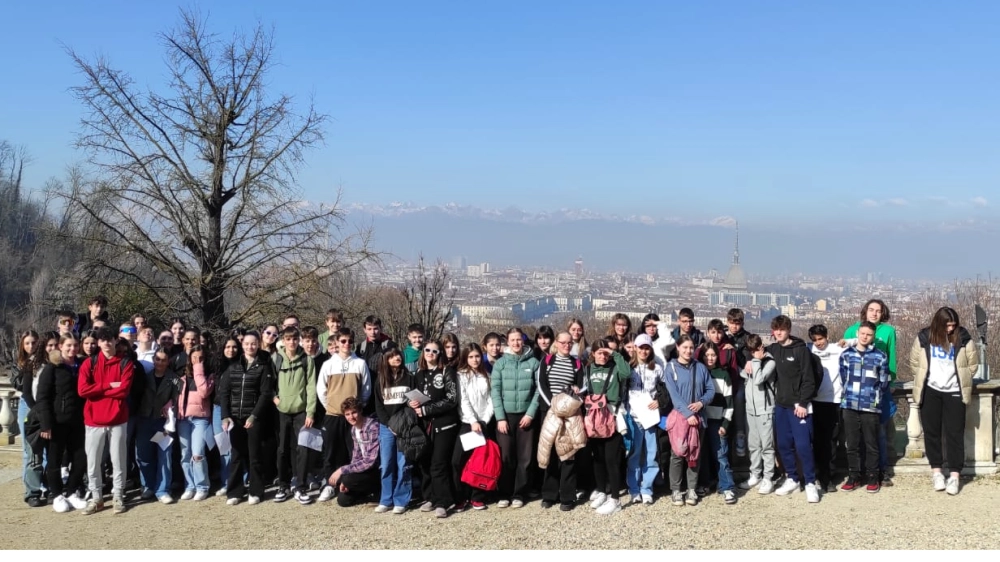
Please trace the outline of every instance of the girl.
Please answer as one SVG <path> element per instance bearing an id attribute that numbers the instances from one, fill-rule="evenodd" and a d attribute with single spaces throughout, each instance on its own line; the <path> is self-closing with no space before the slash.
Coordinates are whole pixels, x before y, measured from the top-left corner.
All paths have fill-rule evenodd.
<path id="1" fill-rule="evenodd" d="M 655 313 L 648 313 L 643 318 L 641 322 L 642 332 L 643 333 L 650 337 L 651 341 L 655 341 L 659 338 L 658 327 L 660 320 L 659 316 Z"/>
<path id="2" fill-rule="evenodd" d="M 631 344 L 634 338 L 631 321 L 629 317 L 622 313 L 618 313 L 613 316 L 607 333 L 607 337 L 613 338 L 617 345 L 617 349 L 627 360 L 631 359 L 626 350 L 626 346 Z"/>
<path id="3" fill-rule="evenodd" d="M 411 467 L 405 456 L 396 446 L 396 437 L 389 428 L 389 421 L 396 412 L 408 405 L 405 394 L 414 387 L 413 375 L 404 367 L 404 357 L 398 348 L 391 348 L 382 355 L 374 390 L 376 416 L 380 424 L 379 433 L 381 492 L 379 504 L 375 509 L 376 513 L 385 513 L 391 509 L 394 514 L 404 514 L 412 494 Z"/>
<path id="4" fill-rule="evenodd" d="M 182 336 L 181 343 L 181 350 L 172 356 L 170 368 L 177 374 L 183 373 L 187 366 L 189 361 L 189 357 L 193 350 L 200 343 L 200 332 L 196 327 L 186 328 Z"/>
<path id="5" fill-rule="evenodd" d="M 593 458 L 593 465 L 596 488 L 596 493 L 590 505 L 598 514 L 611 515 L 621 510 L 620 497 L 621 467 L 623 463 L 622 435 L 616 430 L 609 437 L 601 438 L 588 435 L 587 447 Z M 622 401 L 622 386 L 630 377 L 629 365 L 621 354 L 608 348 L 606 339 L 594 343 L 591 352 L 591 362 L 586 368 L 587 392 L 592 395 L 602 395 L 606 397 L 607 408 L 616 415 Z"/>
<path id="6" fill-rule="evenodd" d="M 533 354 L 540 362 L 547 355 L 550 353 L 555 336 L 554 332 L 551 326 L 544 325 L 539 327 L 535 335 L 535 345 L 533 350 Z"/>
<path id="7" fill-rule="evenodd" d="M 86 331 L 81 335 L 80 346 L 80 354 L 81 352 L 80 364 L 84 358 L 92 358 L 97 354 L 99 350 L 96 332 L 92 331 Z"/>
<path id="8" fill-rule="evenodd" d="M 28 330 L 22 334 L 18 348 L 17 363 L 18 372 L 15 376 L 14 386 L 20 390 L 22 394 L 18 402 L 17 417 L 20 435 L 25 436 L 25 422 L 29 412 L 35 404 L 34 396 L 38 383 L 38 376 L 45 365 L 51 342 L 51 338 L 46 338 L 44 347 L 38 333 L 33 330 Z M 40 455 L 35 455 L 26 439 L 22 437 L 22 480 L 25 488 L 24 501 L 31 507 L 43 507 L 47 502 L 42 494 L 41 485 L 43 463 Z M 59 339 L 55 339 L 56 347 Z"/>
<path id="9" fill-rule="evenodd" d="M 230 366 L 234 362 L 239 360 L 241 345 L 240 339 L 234 334 L 227 339 L 223 345 L 221 357 L 217 360 L 216 379 L 221 381 L 221 376 Z M 229 469 L 231 458 L 231 451 L 220 455 L 220 486 L 215 496 L 226 496 L 229 476 Z M 213 390 L 213 419 L 212 426 L 213 434 L 223 433 L 221 409 L 221 395 L 217 385 Z"/>
<path id="10" fill-rule="evenodd" d="M 453 333 L 446 333 L 442 338 L 441 342 L 444 354 L 443 361 L 444 366 L 453 368 L 457 371 L 461 365 L 460 360 L 460 343 L 458 337 Z"/>
<path id="11" fill-rule="evenodd" d="M 170 331 L 172 335 L 172 347 L 167 351 L 171 357 L 182 349 L 182 343 L 183 335 L 186 329 L 186 323 L 182 318 L 176 317 L 170 320 Z"/>
<path id="12" fill-rule="evenodd" d="M 491 394 L 490 376 L 484 365 L 483 358 L 484 353 L 481 347 L 474 343 L 470 343 L 462 350 L 460 363 L 463 368 L 458 372 L 461 420 L 460 435 L 470 432 L 478 433 L 490 440 L 496 440 L 496 424 L 494 420 L 494 409 Z M 487 492 L 460 482 L 460 478 L 462 471 L 473 450 L 465 451 L 460 442 L 456 442 L 453 458 L 459 502 L 456 511 L 461 511 L 467 501 L 471 500 L 471 507 L 476 510 L 486 510 Z"/>
<path id="13" fill-rule="evenodd" d="M 589 352 L 585 334 L 585 329 L 582 320 L 574 317 L 569 320 L 567 326 L 567 330 L 571 337 L 572 341 L 572 346 L 570 354 L 578 359 L 582 362 L 587 362 Z"/>
<path id="14" fill-rule="evenodd" d="M 957 312 L 949 307 L 942 307 L 935 314 L 929 327 L 923 329 L 913 343 L 909 356 L 911 371 L 914 375 L 913 401 L 920 406 L 920 415 L 924 433 L 926 455 L 932 470 L 932 483 L 935 491 L 946 490 L 949 495 L 958 495 L 960 486 L 959 476 L 965 461 L 964 436 L 967 407 L 971 399 L 973 375 L 979 366 L 979 356 L 974 339 L 961 324 Z M 951 475 L 946 480 L 941 468 L 946 460 Z M 942 446 L 943 434 L 946 447 Z"/>
<path id="15" fill-rule="evenodd" d="M 48 460 L 47 473 L 49 492 L 53 498 L 53 509 L 60 513 L 86 507 L 84 479 L 86 468 L 86 457 L 84 443 L 85 431 L 83 413 L 84 401 L 77 392 L 78 363 L 77 358 L 79 343 L 70 331 L 60 338 L 59 350 L 49 355 L 47 363 L 40 372 L 36 398 L 37 413 L 41 427 L 41 437 L 47 440 L 46 451 Z M 65 461 L 71 467 L 64 487 L 61 470 Z"/>
<path id="16" fill-rule="evenodd" d="M 699 459 L 692 464 L 686 456 L 678 456 L 676 448 L 684 439 L 702 441 L 706 424 L 703 410 L 707 404 L 711 403 L 715 393 L 710 374 L 704 365 L 694 360 L 695 347 L 691 336 L 682 333 L 677 339 L 677 358 L 670 361 L 665 370 L 664 379 L 674 408 L 668 421 L 668 432 L 671 438 L 672 447 L 669 466 L 669 478 L 672 491 L 672 504 L 676 506 L 688 505 L 694 506 L 698 504 L 697 488 L 699 463 L 703 455 L 699 455 Z M 686 497 L 682 491 L 686 483 L 687 489 Z"/>
<path id="17" fill-rule="evenodd" d="M 276 355 L 277 347 L 277 343 L 280 333 L 279 327 L 275 324 L 265 324 L 261 333 L 262 338 L 260 346 L 260 350 L 270 355 Z"/>
<path id="18" fill-rule="evenodd" d="M 497 424 L 497 439 L 501 452 L 502 469 L 498 489 L 500 499 L 496 505 L 501 508 L 511 507 L 522 508 L 531 484 L 530 469 L 537 441 L 537 424 L 533 424 L 538 405 L 537 386 L 535 374 L 543 359 L 536 358 L 531 351 L 524 348 L 523 332 L 518 328 L 511 328 L 507 334 L 507 349 L 503 356 L 495 362 L 491 375 L 491 399 Z"/>
<path id="19" fill-rule="evenodd" d="M 153 356 L 153 371 L 142 373 L 146 380 L 142 397 L 137 409 L 136 456 L 143 488 L 141 498 L 147 500 L 155 498 L 163 504 L 172 504 L 174 500 L 170 493 L 173 472 L 171 450 L 164 450 L 151 440 L 157 432 L 164 432 L 164 425 L 167 420 L 167 410 L 175 406 L 178 395 L 178 382 L 176 374 L 169 368 L 169 357 L 166 349 L 159 349 Z"/>
<path id="20" fill-rule="evenodd" d="M 708 370 L 714 386 L 714 395 L 712 401 L 706 405 L 705 411 L 707 419 L 705 462 L 701 462 L 700 479 L 701 486 L 697 491 L 700 498 L 708 494 L 713 478 L 718 477 L 718 492 L 724 496 L 725 504 L 736 504 L 735 486 L 728 458 L 728 440 L 726 436 L 732 420 L 733 408 L 732 387 L 729 372 L 719 364 L 720 350 L 714 342 L 707 342 L 700 347 L 700 353 L 703 363 Z"/>
<path id="21" fill-rule="evenodd" d="M 653 485 L 660 468 L 657 461 L 658 449 L 658 429 L 655 425 L 633 436 L 633 448 L 628 458 L 626 481 L 633 503 L 642 503 L 648 505 L 653 503 Z M 635 339 L 636 354 L 631 363 L 631 371 L 628 386 L 629 393 L 644 393 L 652 399 L 647 403 L 634 403 L 630 401 L 628 405 L 629 412 L 634 418 L 638 418 L 636 411 L 641 408 L 652 410 L 658 410 L 656 383 L 663 378 L 663 366 L 657 359 L 653 349 L 653 340 L 648 331 Z"/>
<path id="22" fill-rule="evenodd" d="M 421 459 L 421 471 L 424 476 L 422 486 L 425 501 L 421 508 L 422 512 L 434 511 L 438 518 L 448 518 L 448 509 L 454 502 L 454 485 L 452 477 L 451 459 L 459 429 L 459 403 L 457 375 L 454 368 L 444 366 L 441 361 L 441 345 L 434 340 L 425 344 L 415 379 L 415 387 L 430 399 L 423 403 L 411 399 L 409 405 L 420 419 L 430 438 L 427 451 Z"/>
<path id="23" fill-rule="evenodd" d="M 249 491 L 248 504 L 253 505 L 259 504 L 264 492 L 264 484 L 261 472 L 262 462 L 259 453 L 262 439 L 259 420 L 266 406 L 273 401 L 275 376 L 272 364 L 268 356 L 260 352 L 260 334 L 249 331 L 244 337 L 242 344 L 243 356 L 228 367 L 220 382 L 220 402 L 223 419 L 222 424 L 224 431 L 229 432 L 232 447 L 229 480 L 227 486 L 227 505 L 237 505 L 244 493 L 243 469 L 249 469 Z"/>
<path id="24" fill-rule="evenodd" d="M 208 463 L 205 458 L 207 444 L 210 439 L 214 440 L 211 430 L 211 397 L 214 387 L 214 380 L 205 373 L 204 353 L 199 345 L 191 349 L 188 362 L 179 381 L 179 395 L 177 399 L 177 425 L 181 446 L 181 460 L 186 486 L 181 499 L 199 501 L 207 499 L 209 491 Z"/>

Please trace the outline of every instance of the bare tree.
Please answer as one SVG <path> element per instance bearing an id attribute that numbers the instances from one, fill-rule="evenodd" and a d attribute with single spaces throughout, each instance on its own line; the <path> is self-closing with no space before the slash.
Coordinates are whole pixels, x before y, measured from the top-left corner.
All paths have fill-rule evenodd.
<path id="1" fill-rule="evenodd" d="M 349 230 L 337 197 L 331 205 L 303 202 L 295 178 L 306 151 L 322 143 L 325 118 L 310 105 L 302 114 L 296 113 L 290 96 L 268 91 L 268 74 L 275 62 L 273 32 L 259 25 L 251 32 L 223 40 L 206 30 L 205 20 L 183 10 L 177 27 L 161 35 L 170 83 L 161 91 L 139 88 L 128 74 L 114 68 L 103 58 L 89 62 L 69 48 L 68 52 L 85 81 L 72 90 L 86 111 L 76 145 L 86 150 L 99 174 L 93 181 L 57 192 L 64 205 L 95 225 L 81 237 L 94 251 L 87 267 L 97 275 L 140 286 L 163 307 L 200 317 L 209 326 L 227 327 L 289 300 L 288 287 L 301 287 L 303 280 L 319 280 L 374 257 L 368 249 L 371 228 Z"/>
<path id="2" fill-rule="evenodd" d="M 424 325 L 428 339 L 439 340 L 444 333 L 446 325 L 453 317 L 453 311 L 455 290 L 449 288 L 449 273 L 445 264 L 440 260 L 429 270 L 422 254 L 418 261 L 417 270 L 403 291 L 409 314 L 410 321 L 420 323 Z"/>

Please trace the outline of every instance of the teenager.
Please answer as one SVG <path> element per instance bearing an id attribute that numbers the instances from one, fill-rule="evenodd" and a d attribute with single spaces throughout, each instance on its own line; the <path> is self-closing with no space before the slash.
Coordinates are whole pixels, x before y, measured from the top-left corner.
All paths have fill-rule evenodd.
<path id="1" fill-rule="evenodd" d="M 280 334 L 280 329 L 277 324 L 266 324 L 262 327 L 260 345 L 260 351 L 268 356 L 276 370 L 277 366 L 277 345 Z"/>
<path id="2" fill-rule="evenodd" d="M 572 341 L 571 356 L 576 358 L 583 362 L 587 361 L 589 352 L 583 321 L 577 318 L 570 318 L 568 322 L 566 331 L 570 334 Z"/>
<path id="3" fill-rule="evenodd" d="M 220 388 L 222 376 L 234 362 L 238 362 L 242 351 L 242 343 L 235 336 L 229 336 L 223 344 L 221 357 L 216 362 L 217 367 L 216 384 L 213 395 L 213 413 L 212 424 L 213 436 L 225 432 L 222 425 L 221 394 Z M 215 496 L 226 496 L 229 477 L 229 471 L 231 460 L 231 451 L 220 455 L 220 466 L 219 470 L 220 486 Z"/>
<path id="4" fill-rule="evenodd" d="M 200 330 L 194 327 L 189 327 L 184 329 L 181 339 L 180 349 L 172 355 L 170 366 L 171 370 L 175 373 L 183 373 L 188 363 L 188 359 L 191 352 L 200 343 Z"/>
<path id="5" fill-rule="evenodd" d="M 171 356 L 183 349 L 182 344 L 183 335 L 187 327 L 186 323 L 182 318 L 176 317 L 170 320 L 169 324 L 172 337 L 171 348 L 170 352 Z"/>
<path id="6" fill-rule="evenodd" d="M 493 366 L 503 357 L 504 353 L 505 338 L 500 334 L 496 332 L 490 332 L 482 339 L 482 346 L 485 352 L 484 362 L 488 371 L 492 372 Z"/>
<path id="7" fill-rule="evenodd" d="M 398 347 L 386 334 L 382 333 L 382 323 L 381 319 L 372 315 L 364 318 L 364 328 L 365 336 L 364 340 L 359 343 L 354 351 L 355 355 L 365 361 L 370 372 L 376 372 L 380 357 L 387 349 Z M 363 407 L 368 408 L 367 404 L 363 402 Z"/>
<path id="8" fill-rule="evenodd" d="M 587 447 L 592 455 L 596 494 L 589 505 L 601 515 L 611 515 L 621 510 L 620 491 L 622 480 L 620 470 L 623 463 L 623 441 L 621 433 L 616 430 L 608 437 L 599 437 L 588 435 Z M 587 392 L 593 396 L 601 395 L 605 397 L 608 409 L 612 415 L 617 415 L 623 399 L 622 388 L 626 385 L 631 373 L 628 363 L 621 353 L 611 350 L 606 344 L 613 336 L 594 343 L 591 352 L 591 359 L 586 368 L 586 382 Z"/>
<path id="9" fill-rule="evenodd" d="M 351 429 L 353 446 L 349 463 L 336 469 L 328 479 L 328 485 L 338 489 L 337 502 L 341 507 L 348 507 L 364 501 L 378 490 L 379 484 L 378 462 L 380 455 L 380 445 L 379 441 L 380 423 L 375 419 L 363 415 L 361 403 L 355 397 L 348 397 L 336 409 L 341 412 Z"/>
<path id="10" fill-rule="evenodd" d="M 223 430 L 227 432 L 232 446 L 229 478 L 227 486 L 227 505 L 238 505 L 246 489 L 243 476 L 244 471 L 249 472 L 249 487 L 248 504 L 253 505 L 259 504 L 265 491 L 260 454 L 262 440 L 260 418 L 274 395 L 274 377 L 273 365 L 267 355 L 261 352 L 260 346 L 261 338 L 257 332 L 247 332 L 242 342 L 242 357 L 230 364 L 219 382 L 219 391 Z"/>
<path id="11" fill-rule="evenodd" d="M 77 360 L 78 342 L 73 333 L 67 333 L 60 337 L 59 350 L 50 354 L 38 377 L 35 407 L 40 424 L 40 436 L 46 441 L 48 491 L 53 499 L 53 509 L 60 513 L 75 509 L 80 510 L 86 508 L 86 489 L 83 482 L 86 466 L 86 454 L 84 444 L 83 402 L 77 391 L 78 364 Z M 66 464 L 70 467 L 68 478 L 64 484 L 60 468 Z"/>
<path id="12" fill-rule="evenodd" d="M 151 327 L 145 326 L 137 331 L 137 343 L 135 349 L 137 363 L 138 362 L 147 373 L 153 369 L 153 357 L 157 349 L 154 332 Z"/>
<path id="13" fill-rule="evenodd" d="M 877 438 L 882 394 L 888 391 L 889 379 L 887 369 L 887 357 L 885 353 L 873 347 L 873 343 L 876 327 L 873 323 L 864 321 L 857 330 L 857 343 L 843 352 L 839 360 L 839 374 L 844 390 L 841 403 L 849 471 L 849 477 L 841 489 L 848 491 L 856 489 L 864 483 L 868 492 L 874 493 L 880 490 L 880 482 L 877 471 L 878 461 L 878 451 Z M 859 447 L 864 436 L 866 476 L 862 481 Z"/>
<path id="14" fill-rule="evenodd" d="M 496 424 L 491 393 L 491 380 L 483 361 L 484 352 L 480 346 L 471 342 L 462 351 L 460 361 L 461 368 L 458 372 L 461 425 L 459 435 L 471 432 L 477 433 L 489 440 L 496 441 Z M 456 489 L 458 500 L 456 511 L 461 511 L 462 504 L 469 503 L 474 510 L 485 510 L 487 495 L 485 491 L 461 482 L 461 475 L 465 465 L 472 454 L 472 450 L 466 451 L 460 442 L 456 442 L 453 458 L 456 477 Z"/>
<path id="15" fill-rule="evenodd" d="M 35 404 L 34 396 L 38 383 L 38 377 L 47 362 L 50 337 L 43 342 L 38 333 L 33 330 L 28 330 L 21 335 L 17 357 L 17 370 L 13 383 L 14 387 L 21 391 L 21 397 L 18 402 L 17 417 L 20 435 L 25 436 L 25 425 L 29 412 Z M 22 480 L 25 488 L 24 501 L 31 507 L 44 507 L 47 503 L 42 493 L 42 480 L 43 464 L 42 455 L 34 452 L 26 438 L 22 438 Z M 58 347 L 58 338 L 55 343 Z"/>
<path id="16" fill-rule="evenodd" d="M 678 324 L 671 332 L 671 337 L 675 342 L 679 342 L 681 335 L 686 335 L 691 338 L 695 350 L 705 342 L 705 335 L 694 325 L 695 321 L 695 315 L 691 308 L 682 308 L 678 313 Z M 677 358 L 676 346 L 672 352 L 670 359 Z"/>
<path id="17" fill-rule="evenodd" d="M 324 410 L 323 476 L 327 480 L 337 467 L 348 464 L 353 447 L 351 428 L 339 407 L 346 399 L 352 397 L 356 399 L 363 409 L 370 398 L 372 390 L 371 379 L 367 363 L 353 352 L 354 332 L 348 328 L 342 327 L 331 339 L 331 348 L 337 351 L 324 364 L 317 378 L 316 395 Z M 337 488 L 331 485 L 324 485 L 318 500 L 322 502 L 329 501 L 335 497 Z"/>
<path id="18" fill-rule="evenodd" d="M 543 325 L 536 330 L 534 341 L 534 346 L 532 350 L 534 357 L 540 361 L 551 352 L 552 345 L 555 338 L 554 332 L 551 326 Z"/>
<path id="19" fill-rule="evenodd" d="M 538 408 L 538 396 L 535 375 L 541 362 L 531 351 L 524 348 L 523 332 L 518 328 L 512 328 L 507 335 L 507 349 L 503 356 L 495 362 L 491 375 L 491 397 L 497 424 L 497 439 L 501 452 L 502 466 L 501 477 L 498 483 L 498 507 L 522 508 L 532 484 L 529 471 L 537 442 L 537 424 L 533 424 Z"/>
<path id="20" fill-rule="evenodd" d="M 425 330 L 422 324 L 414 323 L 407 327 L 407 338 L 408 344 L 403 352 L 404 365 L 411 374 L 415 374 L 418 369 L 418 364 L 424 342 Z"/>
<path id="21" fill-rule="evenodd" d="M 108 309 L 108 301 L 106 297 L 102 295 L 96 295 L 89 300 L 88 307 L 88 312 L 78 315 L 75 324 L 77 329 L 81 333 L 85 331 L 96 330 L 99 323 L 106 322 L 109 316 Z"/>
<path id="22" fill-rule="evenodd" d="M 772 320 L 771 327 L 775 342 L 766 349 L 776 362 L 774 421 L 778 453 L 787 476 L 786 481 L 775 491 L 776 495 L 783 496 L 798 492 L 800 488 L 799 475 L 804 476 L 807 501 L 811 503 L 819 502 L 819 491 L 816 484 L 812 443 L 813 426 L 811 405 L 816 393 L 816 384 L 811 354 L 804 341 L 790 334 L 792 323 L 788 316 L 780 315 Z"/>
<path id="23" fill-rule="evenodd" d="M 844 388 L 841 378 L 840 367 L 840 358 L 846 349 L 830 342 L 826 326 L 818 324 L 809 328 L 808 335 L 811 341 L 809 348 L 821 367 L 824 375 L 818 388 L 816 397 L 813 402 L 814 448 L 817 478 L 820 489 L 835 493 L 838 485 L 832 480 L 840 430 L 841 404 Z"/>
<path id="24" fill-rule="evenodd" d="M 185 481 L 185 490 L 181 496 L 182 500 L 202 501 L 208 497 L 210 485 L 206 449 L 209 442 L 215 443 L 211 427 L 212 397 L 216 380 L 206 372 L 206 354 L 199 345 L 190 350 L 187 364 L 179 379 L 179 391 L 177 399 L 177 427 L 181 448 L 181 463 Z"/>
<path id="25" fill-rule="evenodd" d="M 672 495 L 672 504 L 676 506 L 686 505 L 695 506 L 699 499 L 696 491 L 701 459 L 700 446 L 703 441 L 705 428 L 707 424 L 703 410 L 714 398 L 715 390 L 709 371 L 694 358 L 695 350 L 694 342 L 688 334 L 682 334 L 676 338 L 676 358 L 671 360 L 665 369 L 664 378 L 676 414 L 673 425 L 668 417 L 668 432 L 671 437 L 671 452 L 669 464 L 669 478 Z M 677 434 L 686 435 L 687 451 L 683 456 L 678 454 L 679 445 L 682 439 L 676 438 Z M 686 483 L 687 494 L 683 492 Z"/>
<path id="26" fill-rule="evenodd" d="M 113 508 L 116 515 L 127 510 L 124 501 L 126 464 L 127 460 L 127 425 L 129 418 L 129 409 L 126 401 L 131 390 L 135 364 L 122 354 L 116 354 L 117 337 L 113 330 L 104 327 L 98 330 L 97 337 L 100 352 L 94 357 L 86 359 L 81 366 L 78 381 L 78 393 L 84 400 L 85 442 L 88 464 L 88 472 L 91 497 L 82 513 L 88 516 L 104 508 L 101 462 L 107 445 L 113 467 Z"/>
<path id="27" fill-rule="evenodd" d="M 441 342 L 442 348 L 442 362 L 444 366 L 458 370 L 463 366 L 460 362 L 460 342 L 457 336 L 453 333 L 447 333 L 442 336 Z"/>
<path id="28" fill-rule="evenodd" d="M 611 320 L 606 336 L 613 339 L 616 345 L 616 350 L 625 357 L 626 362 L 631 359 L 626 350 L 626 346 L 631 344 L 634 338 L 631 319 L 626 315 L 622 313 L 616 313 Z"/>
<path id="29" fill-rule="evenodd" d="M 415 381 L 415 387 L 430 399 L 423 403 L 412 399 L 408 405 L 416 412 L 429 436 L 428 450 L 421 459 L 422 487 L 424 501 L 420 511 L 427 512 L 433 511 L 438 518 L 447 518 L 448 509 L 454 502 L 454 487 L 451 460 L 459 431 L 459 400 L 457 374 L 454 368 L 442 365 L 442 345 L 432 340 L 425 344 Z"/>
<path id="30" fill-rule="evenodd" d="M 281 503 L 291 497 L 290 485 L 292 478 L 297 479 L 293 497 L 302 505 L 309 505 L 313 500 L 308 494 L 309 481 L 308 476 L 311 458 L 311 449 L 298 445 L 298 434 L 304 428 L 312 428 L 314 424 L 317 399 L 317 375 L 313 361 L 300 345 L 300 332 L 297 326 L 287 326 L 282 331 L 282 348 L 278 353 L 278 367 L 274 403 L 277 409 L 279 434 L 277 467 L 278 477 L 278 489 L 273 501 Z"/>
<path id="31" fill-rule="evenodd" d="M 758 494 L 765 495 L 769 494 L 774 490 L 775 458 L 773 414 L 775 398 L 774 379 L 776 366 L 774 358 L 766 351 L 760 336 L 752 334 L 747 338 L 746 345 L 752 359 L 739 374 L 744 380 L 745 409 L 747 416 L 747 433 L 750 462 L 750 478 L 739 486 L 748 491 L 758 485 Z"/>
<path id="32" fill-rule="evenodd" d="M 640 409 L 658 410 L 658 405 L 656 388 L 658 382 L 663 380 L 663 365 L 656 356 L 653 346 L 653 339 L 647 328 L 634 342 L 636 353 L 631 362 L 630 377 L 627 385 L 628 395 L 628 411 L 637 421 Z M 657 426 L 642 429 L 636 420 L 636 427 L 641 428 L 641 433 L 632 436 L 633 444 L 627 460 L 626 483 L 633 503 L 653 504 L 653 486 L 659 472 L 658 457 L 658 439 Z M 647 403 L 637 403 L 632 400 L 632 393 L 645 393 L 652 399 Z M 659 322 L 657 317 L 653 322 Z"/>
<path id="33" fill-rule="evenodd" d="M 705 436 L 707 454 L 701 465 L 700 476 L 702 497 L 708 495 L 713 480 L 717 481 L 718 494 L 722 494 L 726 505 L 736 504 L 735 485 L 729 461 L 729 451 L 727 434 L 732 426 L 733 404 L 733 386 L 731 382 L 729 370 L 721 366 L 718 359 L 723 353 L 715 342 L 709 340 L 700 349 L 701 360 L 709 372 L 714 388 L 713 400 L 705 406 L 707 425 Z"/>
<path id="34" fill-rule="evenodd" d="M 957 312 L 949 307 L 941 307 L 934 315 L 929 326 L 920 331 L 910 350 L 909 363 L 914 376 L 913 397 L 915 404 L 919 405 L 927 458 L 932 469 L 932 484 L 935 491 L 946 490 L 949 495 L 958 495 L 960 487 L 960 474 L 965 461 L 964 438 L 966 411 L 972 395 L 972 378 L 979 365 L 979 356 L 975 341 L 966 328 L 962 327 Z M 943 471 L 945 462 L 950 473 L 946 480 Z"/>
<path id="35" fill-rule="evenodd" d="M 331 308 L 326 312 L 325 319 L 326 331 L 319 335 L 319 344 L 321 350 L 327 351 L 329 339 L 337 334 L 344 323 L 344 319 L 343 315 L 339 310 Z"/>
<path id="36" fill-rule="evenodd" d="M 140 372 L 136 370 L 136 377 L 143 376 L 146 380 L 141 397 L 136 405 L 136 459 L 139 467 L 140 479 L 143 489 L 140 497 L 145 501 L 155 498 L 163 504 L 172 504 L 174 500 L 170 493 L 173 474 L 171 449 L 165 450 L 151 440 L 157 432 L 164 433 L 164 426 L 168 417 L 168 409 L 173 408 L 176 413 L 177 399 L 180 394 L 180 383 L 177 376 L 169 367 L 169 358 L 166 350 L 161 349 L 154 353 L 152 370 Z"/>
<path id="37" fill-rule="evenodd" d="M 555 352 L 545 357 L 541 362 L 538 369 L 537 383 L 538 395 L 538 417 L 544 420 L 552 402 L 553 397 L 568 390 L 578 393 L 585 389 L 586 373 L 581 360 L 570 353 L 573 348 L 573 339 L 569 332 L 561 332 L 556 336 Z M 561 511 L 570 511 L 575 507 L 577 479 L 575 458 L 560 460 L 553 443 L 549 457 L 549 462 L 544 471 L 541 506 L 547 509 L 559 503 Z M 577 343 L 584 343 L 582 331 Z M 569 323 L 574 326 L 574 320 Z"/>
<path id="38" fill-rule="evenodd" d="M 395 514 L 404 514 L 412 496 L 412 466 L 397 445 L 395 434 L 389 429 L 389 421 L 400 409 L 408 407 L 406 393 L 414 388 L 414 377 L 405 366 L 402 353 L 397 349 L 389 349 L 382 357 L 375 382 L 374 392 L 376 417 L 379 422 L 379 465 L 381 488 L 379 504 L 375 509 L 376 513 L 384 513 L 390 511 Z"/>

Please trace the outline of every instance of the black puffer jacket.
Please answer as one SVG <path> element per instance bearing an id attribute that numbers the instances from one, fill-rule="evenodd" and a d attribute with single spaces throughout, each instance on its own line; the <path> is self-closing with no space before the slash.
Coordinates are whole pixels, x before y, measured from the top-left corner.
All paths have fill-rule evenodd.
<path id="1" fill-rule="evenodd" d="M 245 357 L 233 362 L 225 371 L 220 381 L 218 390 L 222 416 L 224 418 L 248 419 L 251 415 L 256 419 L 260 419 L 269 403 L 273 400 L 275 385 L 274 369 L 269 355 L 261 353 L 248 365 Z"/>
<path id="2" fill-rule="evenodd" d="M 388 426 L 395 435 L 398 450 L 403 453 L 408 462 L 414 463 L 423 455 L 428 443 L 427 435 L 420 426 L 418 418 L 412 408 L 406 407 L 398 410 L 391 416 L 388 422 Z"/>
<path id="3" fill-rule="evenodd" d="M 78 395 L 78 365 L 72 365 L 48 363 L 42 370 L 39 379 L 35 405 L 35 409 L 40 422 L 42 431 L 51 431 L 56 424 L 78 424 L 82 426 L 84 422 L 83 413 L 84 400 Z"/>

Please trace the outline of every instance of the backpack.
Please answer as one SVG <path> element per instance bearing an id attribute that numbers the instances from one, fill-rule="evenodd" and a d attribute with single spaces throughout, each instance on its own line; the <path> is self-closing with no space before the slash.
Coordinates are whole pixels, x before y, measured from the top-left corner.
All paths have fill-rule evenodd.
<path id="1" fill-rule="evenodd" d="M 604 383 L 603 393 L 599 395 L 588 394 L 584 401 L 585 416 L 584 420 L 586 433 L 589 438 L 609 438 L 617 431 L 617 423 L 615 415 L 608 406 L 606 395 L 610 380 L 614 373 L 612 368 L 607 374 Z"/>
<path id="2" fill-rule="evenodd" d="M 487 439 L 485 445 L 475 448 L 472 452 L 462 471 L 461 482 L 479 490 L 491 491 L 496 489 L 501 471 L 501 456 L 499 448 L 495 441 Z"/>

